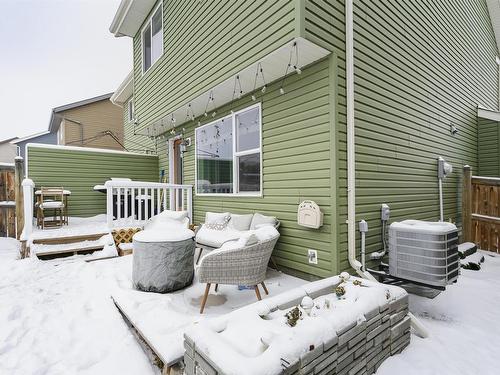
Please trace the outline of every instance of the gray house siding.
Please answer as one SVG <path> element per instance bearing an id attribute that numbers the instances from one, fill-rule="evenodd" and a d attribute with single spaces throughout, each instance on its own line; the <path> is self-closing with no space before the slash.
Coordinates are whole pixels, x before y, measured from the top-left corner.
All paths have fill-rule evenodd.
<path id="1" fill-rule="evenodd" d="M 58 143 L 57 140 L 57 133 L 47 133 L 49 134 L 45 134 L 35 137 L 31 138 L 25 141 L 18 142 L 17 145 L 19 148 L 19 152 L 21 157 L 22 156 L 24 160 L 25 159 L 26 151 L 26 145 L 29 143 L 50 144 L 56 145 Z"/>

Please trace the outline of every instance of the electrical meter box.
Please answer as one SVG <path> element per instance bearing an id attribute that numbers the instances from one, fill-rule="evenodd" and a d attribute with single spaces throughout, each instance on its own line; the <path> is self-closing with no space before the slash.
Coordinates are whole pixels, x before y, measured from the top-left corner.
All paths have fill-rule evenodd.
<path id="1" fill-rule="evenodd" d="M 320 228 L 323 224 L 323 213 L 315 202 L 310 200 L 305 200 L 299 204 L 298 208 L 297 221 L 299 225 L 306 227 L 315 229 Z"/>

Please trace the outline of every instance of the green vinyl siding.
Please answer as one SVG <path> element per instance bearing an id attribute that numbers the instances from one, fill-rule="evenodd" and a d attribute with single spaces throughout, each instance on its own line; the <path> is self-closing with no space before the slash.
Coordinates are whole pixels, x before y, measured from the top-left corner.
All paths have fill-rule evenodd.
<path id="1" fill-rule="evenodd" d="M 263 179 L 263 197 L 194 196 L 194 223 L 203 222 L 206 211 L 243 213 L 254 212 L 276 216 L 281 222 L 280 232 L 281 236 L 274 253 L 274 259 L 278 265 L 317 276 L 326 276 L 336 272 L 336 256 L 335 249 L 331 247 L 332 223 L 331 170 L 330 109 L 330 88 L 329 72 L 331 65 L 327 58 L 302 72 L 301 76 L 293 75 L 285 81 L 286 95 L 279 95 L 279 83 L 271 84 L 264 95 L 259 93 L 257 100 L 262 103 Z M 305 199 L 312 199 L 319 204 L 325 215 L 323 227 L 319 231 L 299 226 L 296 221 L 298 204 Z M 183 159 L 185 175 L 184 183 L 195 185 L 194 148 L 194 123 L 183 125 L 187 131 L 183 136 L 192 138 L 192 146 L 188 147 Z M 168 172 L 167 138 L 158 142 L 159 146 L 160 168 Z M 235 110 L 242 109 L 255 103 L 246 95 L 231 106 Z M 308 248 L 318 250 L 319 265 L 309 265 L 307 259 Z M 217 118 L 229 114 L 230 106 L 217 109 Z"/>
<path id="2" fill-rule="evenodd" d="M 155 142 L 148 137 L 140 135 L 134 136 L 134 121 L 129 121 L 129 102 L 133 100 L 133 97 L 130 97 L 123 105 L 123 113 L 124 135 L 124 145 L 126 150 L 130 152 L 149 153 L 155 153 L 156 151 Z"/>
<path id="3" fill-rule="evenodd" d="M 380 204 L 386 203 L 391 207 L 392 221 L 410 218 L 417 219 L 437 220 L 439 214 L 436 158 L 440 155 L 453 164 L 454 172 L 444 183 L 445 219 L 460 222 L 460 181 L 462 165 L 469 164 L 477 171 L 478 164 L 476 108 L 478 104 L 487 107 L 496 108 L 498 89 L 498 68 L 495 62 L 497 50 L 485 0 L 431 1 L 360 1 L 354 1 L 355 63 L 356 184 L 356 220 L 366 219 L 368 223 L 367 252 L 381 250 Z M 348 269 L 347 254 L 346 134 L 345 109 L 345 56 L 344 1 L 307 0 L 305 30 L 308 39 L 339 54 L 339 110 L 336 123 L 338 141 L 338 221 L 340 234 L 337 239 L 340 252 L 340 269 Z M 455 137 L 449 133 L 452 123 L 460 131 Z"/>
<path id="4" fill-rule="evenodd" d="M 137 33 L 133 40 L 134 56 L 134 86 L 135 110 L 139 120 L 139 127 L 143 127 L 160 118 L 164 117 L 196 95 L 208 90 L 217 84 L 234 75 L 242 69 L 283 45 L 295 36 L 295 26 L 296 0 L 250 1 L 163 1 L 164 33 L 164 55 L 146 72 L 142 74 L 141 32 Z"/>
<path id="5" fill-rule="evenodd" d="M 479 162 L 479 168 L 477 172 L 473 170 L 473 174 L 476 175 L 492 177 L 500 177 L 500 122 L 484 119 L 478 119 L 478 140 Z"/>
<path id="6" fill-rule="evenodd" d="M 53 148 L 29 146 L 27 155 L 28 177 L 34 181 L 37 189 L 43 186 L 63 187 L 72 193 L 68 200 L 69 216 L 87 217 L 106 213 L 106 194 L 92 190 L 95 185 L 101 185 L 111 177 L 120 178 L 129 178 L 140 181 L 158 181 L 158 156 L 153 156 L 119 152 L 105 152 L 69 149 L 61 147 Z"/>
<path id="7" fill-rule="evenodd" d="M 141 128 L 160 118 L 281 46 L 296 36 L 301 36 L 333 52 L 329 57 L 285 79 L 285 95 L 279 95 L 279 83 L 274 83 L 262 98 L 263 124 L 263 198 L 197 196 L 194 200 L 195 222 L 202 222 L 206 211 L 259 212 L 276 215 L 282 222 L 281 237 L 274 254 L 278 265 L 317 276 L 326 276 L 349 267 L 347 258 L 345 54 L 344 1 L 312 0 L 274 1 L 209 2 L 164 1 L 164 56 L 147 72 L 142 75 L 140 35 L 134 37 L 134 83 L 135 107 Z M 367 252 L 381 250 L 380 204 L 388 203 L 392 211 L 391 222 L 407 218 L 438 220 L 437 156 L 441 155 L 454 165 L 454 174 L 444 182 L 445 219 L 460 223 L 460 180 L 463 163 L 479 168 L 477 105 L 495 109 L 498 101 L 498 68 L 495 62 L 497 50 L 485 0 L 385 1 L 354 0 L 355 62 L 356 186 L 357 220 L 368 220 Z M 296 206 L 304 199 L 314 199 L 325 213 L 325 225 L 319 230 L 304 229 L 296 224 Z M 193 144 L 184 155 L 185 183 L 194 184 L 194 124 L 185 124 L 185 138 L 191 137 Z M 168 175 L 168 135 L 156 140 L 161 169 Z M 308 248 L 318 250 L 319 262 L 317 266 L 308 264 L 306 256 Z M 246 96 L 235 102 L 232 109 L 240 109 L 254 103 Z M 228 113 L 230 108 L 226 106 L 217 110 L 218 117 Z M 454 137 L 450 133 L 451 124 L 460 130 Z"/>

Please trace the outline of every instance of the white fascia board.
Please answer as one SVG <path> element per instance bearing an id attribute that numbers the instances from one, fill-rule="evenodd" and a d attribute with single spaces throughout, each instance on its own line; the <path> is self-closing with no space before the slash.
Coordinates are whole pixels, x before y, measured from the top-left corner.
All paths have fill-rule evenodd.
<path id="1" fill-rule="evenodd" d="M 122 107 L 125 102 L 133 95 L 133 71 L 131 71 L 120 85 L 113 94 L 110 99 L 111 102 L 116 105 Z"/>
<path id="2" fill-rule="evenodd" d="M 126 36 L 133 38 L 140 28 L 140 27 L 156 3 L 156 0 L 122 0 L 110 26 L 109 31 L 117 37 Z"/>
<path id="3" fill-rule="evenodd" d="M 127 155 L 147 156 L 150 157 L 158 158 L 157 155 L 138 153 L 123 151 L 107 149 L 94 148 L 86 147 L 70 146 L 58 145 L 47 144 L 31 143 L 26 144 L 26 149 L 31 148 L 37 148 L 56 149 L 74 151 L 80 151 L 102 153 L 107 153 Z"/>
<path id="4" fill-rule="evenodd" d="M 500 112 L 496 110 L 489 109 L 482 107 L 478 107 L 477 117 L 479 118 L 486 119 L 494 121 L 500 121 Z"/>

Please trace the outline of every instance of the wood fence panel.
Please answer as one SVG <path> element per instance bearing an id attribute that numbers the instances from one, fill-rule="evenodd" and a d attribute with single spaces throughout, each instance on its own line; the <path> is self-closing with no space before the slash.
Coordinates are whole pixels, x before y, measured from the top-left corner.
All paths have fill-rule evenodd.
<path id="1" fill-rule="evenodd" d="M 11 202 L 15 201 L 15 176 L 14 169 L 9 168 L 7 169 L 0 169 L 0 202 L 4 202 L 8 201 Z M 7 207 L 4 203 L 0 207 L 0 236 L 16 237 L 15 228 L 15 207 Z"/>
<path id="2" fill-rule="evenodd" d="M 471 212 L 463 212 L 463 216 L 464 220 L 471 220 L 470 224 L 472 228 L 472 241 L 477 244 L 480 249 L 500 253 L 500 210 L 499 206 L 500 202 L 500 178 L 470 176 L 470 173 L 464 173 L 464 179 L 470 178 L 470 182 L 464 180 L 464 197 L 470 197 L 471 202 L 464 202 L 463 207 L 466 211 L 469 206 Z M 471 194 L 466 191 L 470 186 Z M 468 225 L 464 222 L 464 228 Z"/>

